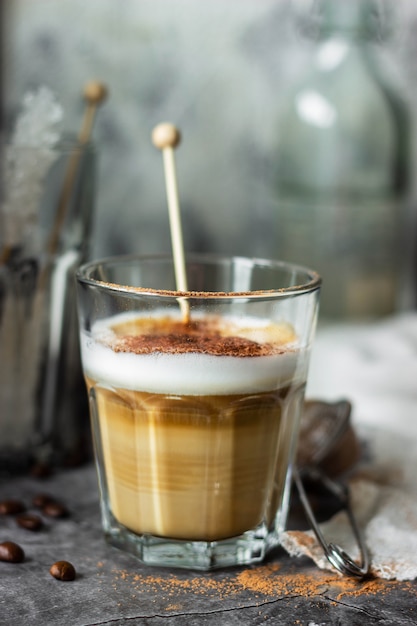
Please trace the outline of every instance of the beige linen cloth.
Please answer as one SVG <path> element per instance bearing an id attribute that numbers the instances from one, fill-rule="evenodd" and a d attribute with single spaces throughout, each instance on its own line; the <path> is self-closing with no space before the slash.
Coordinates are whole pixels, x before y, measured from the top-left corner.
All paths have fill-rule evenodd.
<path id="1" fill-rule="evenodd" d="M 365 444 L 365 459 L 349 479 L 353 509 L 363 532 L 370 553 L 372 574 L 384 579 L 411 580 L 417 576 L 417 315 L 411 314 L 393 318 L 372 326 L 343 327 L 326 331 L 319 340 L 319 355 L 312 359 L 312 367 L 332 368 L 332 379 L 338 396 L 343 388 L 345 396 L 352 397 L 357 417 L 356 429 Z M 332 569 L 316 539 L 313 532 L 286 531 L 281 542 L 290 555 L 306 555 L 313 559 L 320 568 Z M 346 515 L 342 511 L 320 526 L 326 539 L 339 545 L 354 557 L 359 555 Z M 328 362 L 329 355 L 335 353 L 335 347 L 340 359 L 340 371 L 344 378 L 336 379 L 338 361 Z M 382 424 L 376 425 L 378 412 L 373 404 L 373 397 L 380 407 L 384 396 L 387 401 L 384 409 L 379 412 Z M 323 381 L 316 380 L 316 387 L 324 391 Z M 373 416 L 366 424 L 366 414 Z"/>

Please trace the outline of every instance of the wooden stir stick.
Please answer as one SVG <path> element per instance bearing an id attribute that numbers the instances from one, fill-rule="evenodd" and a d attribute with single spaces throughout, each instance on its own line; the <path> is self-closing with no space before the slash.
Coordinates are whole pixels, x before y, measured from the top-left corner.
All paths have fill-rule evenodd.
<path id="1" fill-rule="evenodd" d="M 65 219 L 67 210 L 67 206 L 70 198 L 81 155 L 81 150 L 76 150 L 69 161 L 52 229 L 47 244 L 47 252 L 51 255 L 55 254 L 58 248 L 61 233 Z M 105 100 L 108 94 L 106 86 L 102 83 L 98 81 L 91 81 L 84 87 L 84 98 L 86 102 L 86 107 L 80 131 L 78 137 L 78 143 L 80 148 L 87 143 L 90 139 L 98 106 Z"/>
<path id="2" fill-rule="evenodd" d="M 166 190 L 169 214 L 171 236 L 176 284 L 178 291 L 188 292 L 185 262 L 178 189 L 174 153 L 174 149 L 180 143 L 181 137 L 179 130 L 172 123 L 161 123 L 154 128 L 152 134 L 152 140 L 155 146 L 162 151 L 163 156 Z M 182 314 L 184 323 L 190 322 L 190 313 L 189 302 L 183 298 L 178 299 Z"/>

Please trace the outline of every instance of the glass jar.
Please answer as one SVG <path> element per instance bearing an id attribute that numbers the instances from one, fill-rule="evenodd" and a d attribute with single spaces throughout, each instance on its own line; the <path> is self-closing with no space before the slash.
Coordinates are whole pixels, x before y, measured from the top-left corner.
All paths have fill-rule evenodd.
<path id="1" fill-rule="evenodd" d="M 315 5 L 319 12 L 310 15 L 309 25 L 317 24 L 315 45 L 308 66 L 302 76 L 287 94 L 277 130 L 277 155 L 275 177 L 276 203 L 276 256 L 313 266 L 323 277 L 321 317 L 325 319 L 345 319 L 372 318 L 391 313 L 396 310 L 404 268 L 405 206 L 408 187 L 409 150 L 408 141 L 408 111 L 399 91 L 377 62 L 375 43 L 380 34 L 380 22 L 376 4 L 369 0 L 325 0 Z"/>

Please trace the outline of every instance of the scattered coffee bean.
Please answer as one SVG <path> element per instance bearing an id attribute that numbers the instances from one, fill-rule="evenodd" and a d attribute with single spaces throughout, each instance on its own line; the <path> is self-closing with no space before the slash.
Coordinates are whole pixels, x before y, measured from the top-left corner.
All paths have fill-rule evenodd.
<path id="1" fill-rule="evenodd" d="M 76 572 L 74 566 L 70 562 L 66 561 L 58 561 L 52 565 L 49 571 L 52 576 L 57 579 L 63 581 L 70 581 L 74 580 L 76 576 Z"/>
<path id="2" fill-rule="evenodd" d="M 22 512 L 25 510 L 25 506 L 21 501 L 13 499 L 6 500 L 0 501 L 0 515 L 14 515 Z"/>
<path id="3" fill-rule="evenodd" d="M 51 502 L 55 502 L 54 498 L 48 494 L 44 493 L 40 493 L 36 495 L 35 495 L 32 500 L 32 505 L 37 508 L 41 509 Z"/>
<path id="4" fill-rule="evenodd" d="M 42 478 L 47 478 L 51 475 L 52 471 L 52 470 L 51 466 L 45 463 L 41 462 L 39 462 L 32 466 L 31 470 L 30 471 L 31 475 L 35 478 L 44 479 Z"/>
<path id="5" fill-rule="evenodd" d="M 63 518 L 68 516 L 69 512 L 67 508 L 62 504 L 58 502 L 52 501 L 48 503 L 43 507 L 42 506 L 42 511 L 46 516 L 54 518 Z"/>
<path id="6" fill-rule="evenodd" d="M 24 559 L 24 552 L 22 548 L 17 544 L 11 541 L 7 541 L 0 544 L 0 561 L 3 561 L 13 563 L 21 563 Z"/>
<path id="7" fill-rule="evenodd" d="M 33 514 L 21 514 L 16 517 L 16 521 L 19 526 L 28 530 L 35 531 L 40 530 L 43 526 L 43 521 L 39 515 Z"/>

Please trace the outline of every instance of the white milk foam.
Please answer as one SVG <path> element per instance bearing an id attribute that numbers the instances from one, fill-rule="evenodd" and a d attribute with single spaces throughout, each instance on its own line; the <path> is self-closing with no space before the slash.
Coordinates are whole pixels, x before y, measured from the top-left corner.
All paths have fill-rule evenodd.
<path id="1" fill-rule="evenodd" d="M 113 333 L 110 327 L 139 315 L 121 314 L 96 323 L 90 334 L 83 332 L 81 336 L 81 351 L 84 371 L 87 376 L 104 386 L 156 393 L 190 395 L 217 395 L 264 392 L 274 390 L 286 385 L 295 378 L 300 381 L 304 380 L 306 359 L 304 353 L 297 349 L 293 342 L 282 347 L 285 352 L 268 356 L 240 357 L 194 353 L 175 354 L 169 353 L 138 354 L 130 352 L 114 352 L 110 346 Z M 246 318 L 244 322 L 234 319 L 229 321 L 245 328 L 256 328 L 263 324 L 261 320 Z"/>

